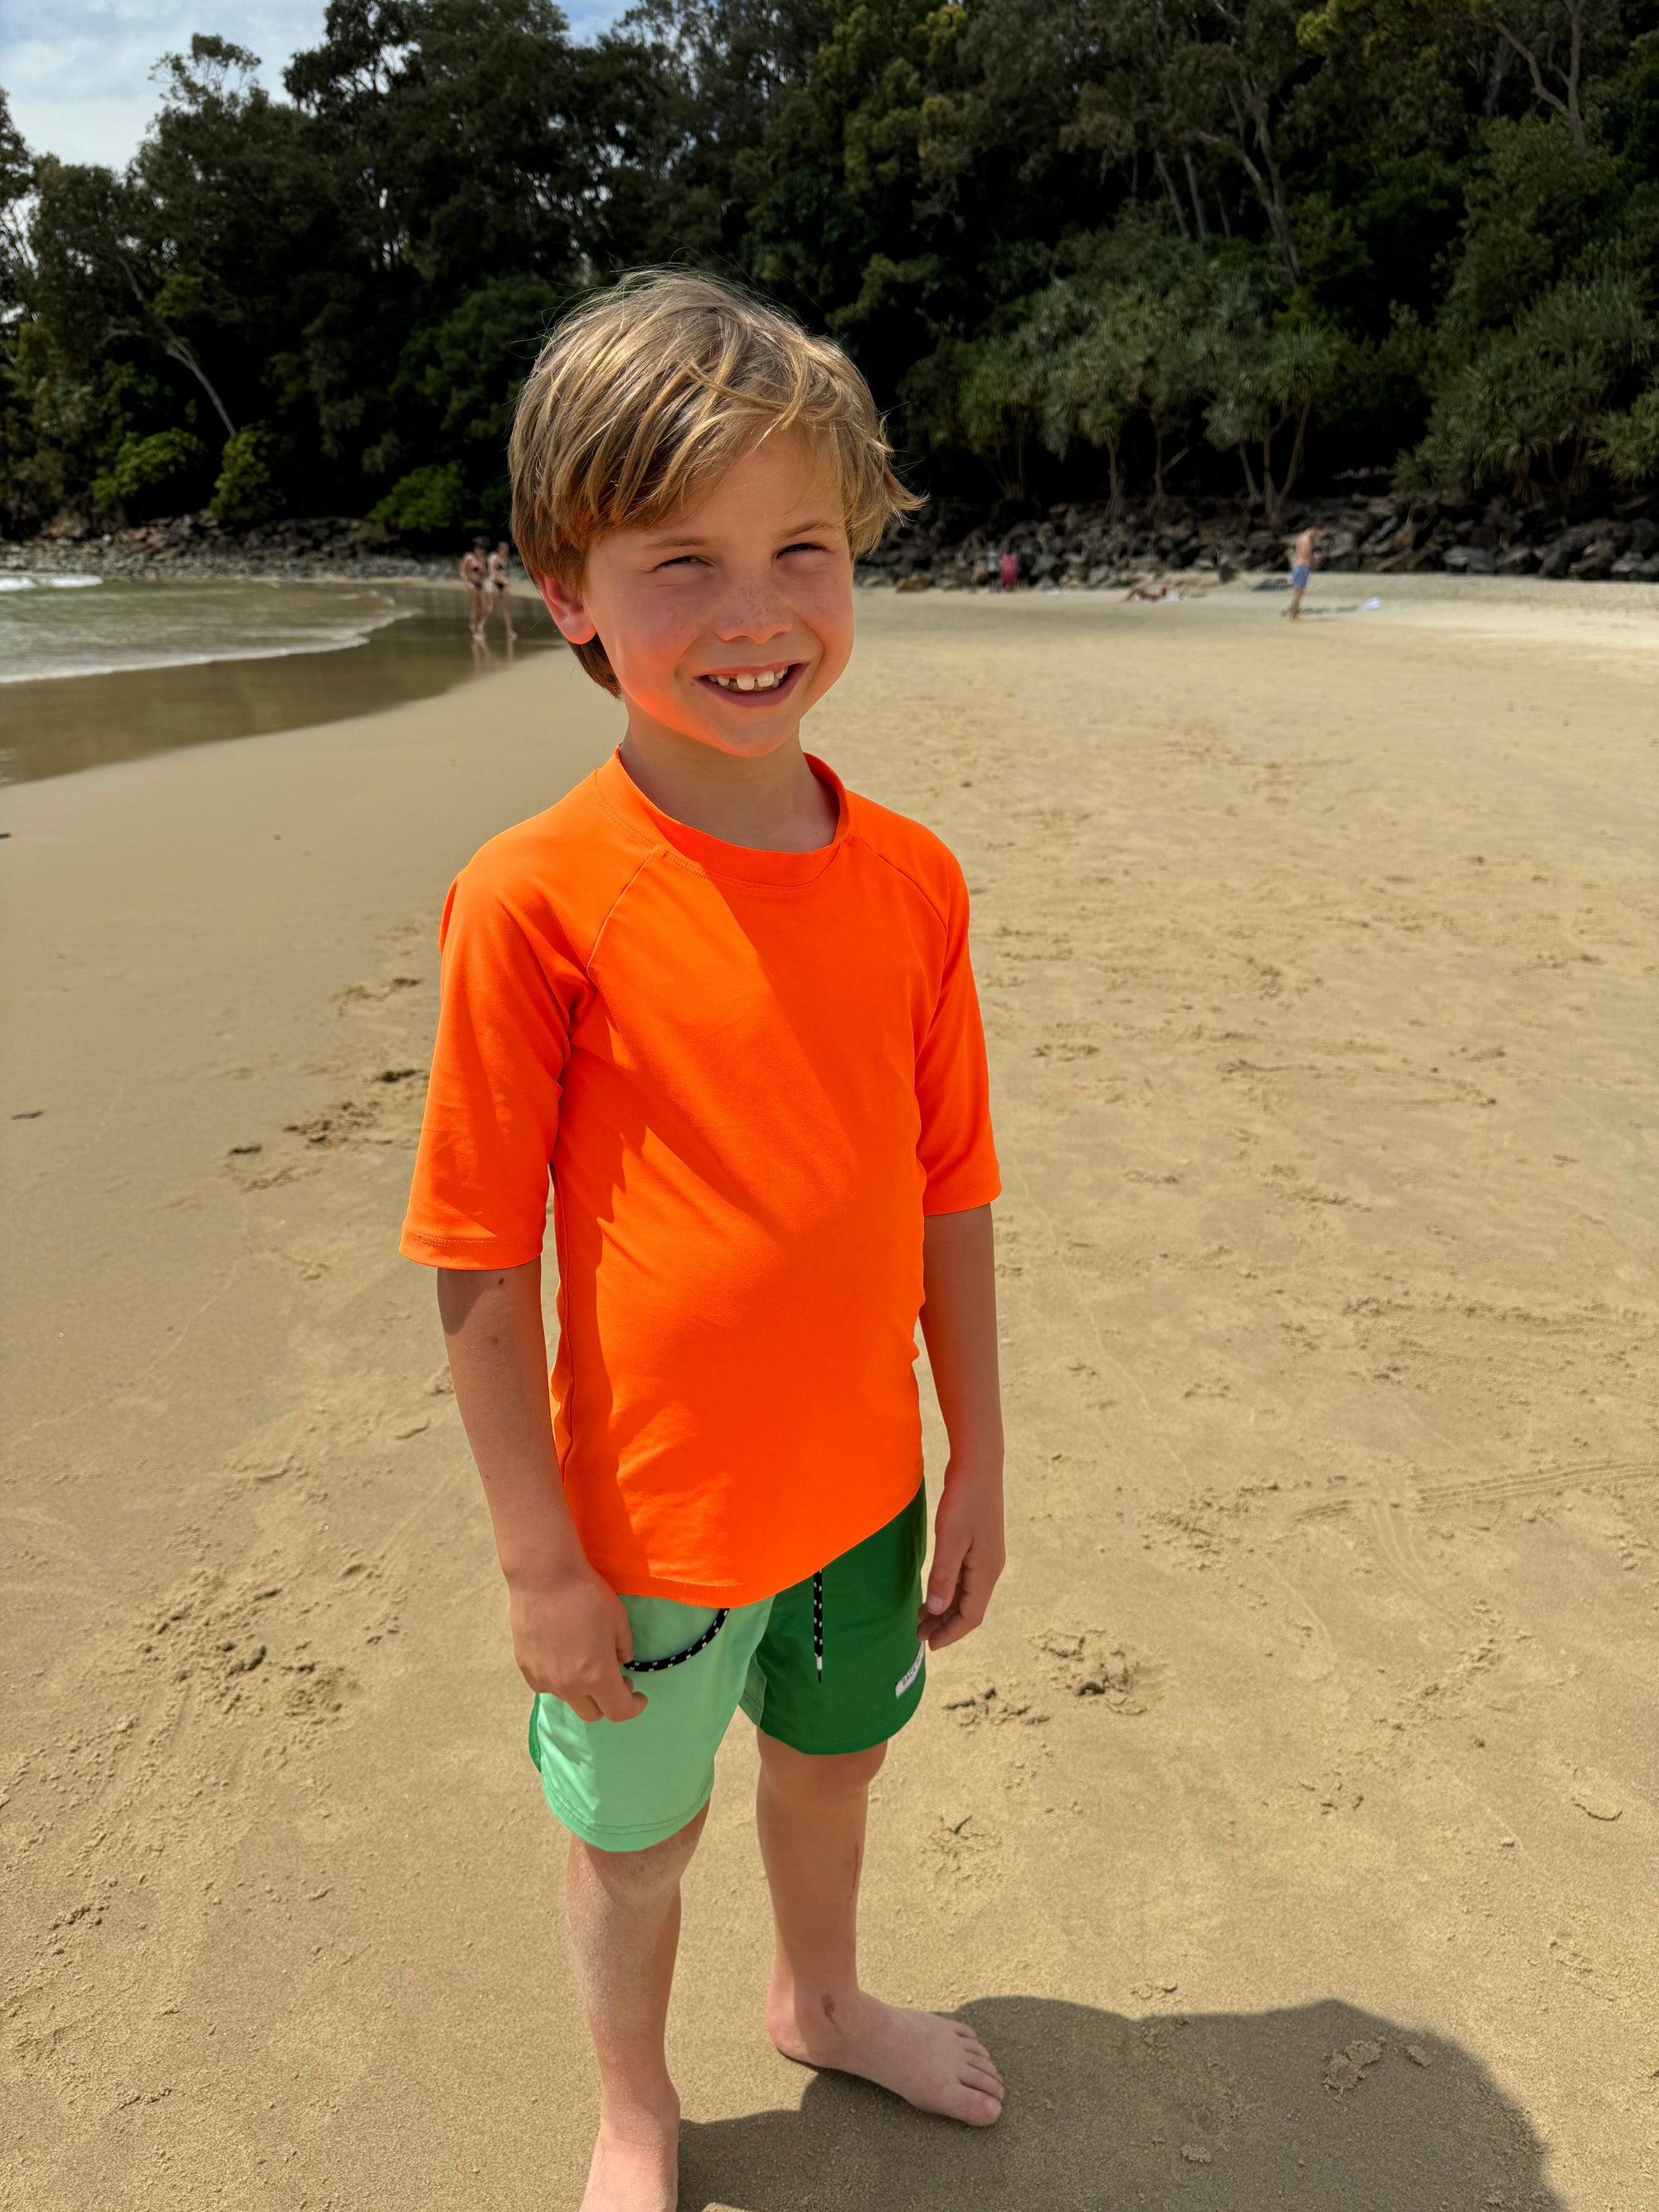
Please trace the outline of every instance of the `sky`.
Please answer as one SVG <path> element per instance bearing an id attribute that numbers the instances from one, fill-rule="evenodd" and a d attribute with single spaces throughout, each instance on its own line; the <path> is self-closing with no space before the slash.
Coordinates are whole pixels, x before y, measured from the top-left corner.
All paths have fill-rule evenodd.
<path id="1" fill-rule="evenodd" d="M 13 119 L 33 151 L 120 167 L 136 149 L 158 102 L 149 74 L 162 54 L 187 49 L 192 32 L 212 32 L 249 48 L 262 58 L 261 79 L 274 91 L 280 91 L 282 70 L 290 55 L 320 38 L 325 0 L 0 0 L 0 85 L 9 96 Z M 602 27 L 622 11 L 620 0 L 563 0 L 573 29 L 580 36 Z"/>

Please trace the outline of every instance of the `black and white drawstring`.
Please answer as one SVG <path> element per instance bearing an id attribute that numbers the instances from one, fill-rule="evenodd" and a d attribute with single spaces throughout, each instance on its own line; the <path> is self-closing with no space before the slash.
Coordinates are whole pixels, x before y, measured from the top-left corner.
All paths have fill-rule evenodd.
<path id="1" fill-rule="evenodd" d="M 658 1673 L 689 1662 L 710 1645 L 729 1618 L 729 1607 L 718 1610 L 708 1626 L 694 1641 L 678 1652 L 659 1658 L 647 1660 L 631 1659 L 624 1663 L 623 1671 L 630 1674 Z M 821 1570 L 812 1576 L 812 1635 L 817 1680 L 821 1687 L 823 1672 L 823 1574 Z"/>
<path id="2" fill-rule="evenodd" d="M 714 1641 L 729 1616 L 729 1608 L 723 1608 L 717 1611 L 707 1629 L 690 1644 L 679 1651 L 663 1657 L 644 1661 L 631 1659 L 624 1664 L 624 1671 L 629 1674 L 659 1672 L 679 1665 L 696 1656 Z"/>

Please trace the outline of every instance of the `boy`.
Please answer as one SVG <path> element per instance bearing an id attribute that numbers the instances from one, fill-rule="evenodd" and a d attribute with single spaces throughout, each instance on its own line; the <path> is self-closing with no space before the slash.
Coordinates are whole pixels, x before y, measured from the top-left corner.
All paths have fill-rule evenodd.
<path id="1" fill-rule="evenodd" d="M 908 504 L 864 382 L 843 356 L 772 310 L 701 276 L 632 278 L 577 311 L 550 338 L 522 395 L 511 443 L 516 544 L 578 659 L 626 709 L 619 752 L 556 806 L 489 843 L 456 880 L 444 915 L 442 1014 L 403 1251 L 435 1267 L 455 1391 L 489 1504 L 545 1796 L 572 1836 L 567 1887 L 574 1954 L 601 2073 L 601 2118 L 584 2212 L 666 2212 L 675 2203 L 678 2106 L 663 2053 L 684 1870 L 702 1830 L 719 1740 L 738 1704 L 759 1728 L 758 1827 L 776 1923 L 767 2028 L 786 2056 L 873 2079 L 923 2109 L 988 2125 L 1001 2110 L 1001 2078 L 963 2024 L 883 2005 L 858 1986 L 854 1923 L 869 1782 L 922 1694 L 925 1658 L 978 1626 L 1002 1566 L 1001 1450 L 989 1203 L 999 1190 L 960 869 L 927 830 L 849 793 L 799 746 L 799 720 L 839 678 L 851 650 L 853 561 Z M 919 1570 L 926 1540 L 913 1334 L 919 1314 L 951 1444 L 925 1603 Z M 560 1338 L 550 1405 L 538 1280 L 550 1169 Z"/>

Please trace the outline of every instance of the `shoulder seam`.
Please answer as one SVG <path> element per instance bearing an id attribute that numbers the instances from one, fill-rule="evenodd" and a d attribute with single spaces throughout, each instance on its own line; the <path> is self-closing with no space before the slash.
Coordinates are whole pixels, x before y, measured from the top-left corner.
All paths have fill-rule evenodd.
<path id="1" fill-rule="evenodd" d="M 658 848 L 654 846 L 647 850 L 617 892 L 601 921 L 583 963 L 584 971 L 590 983 L 593 981 L 591 971 L 605 933 L 616 913 L 643 872 L 658 856 Z"/>
<path id="2" fill-rule="evenodd" d="M 941 909 L 933 895 L 914 874 L 860 832 L 854 831 L 848 834 L 857 837 L 865 848 L 912 886 L 923 899 L 948 935 L 950 924 L 948 913 Z"/>

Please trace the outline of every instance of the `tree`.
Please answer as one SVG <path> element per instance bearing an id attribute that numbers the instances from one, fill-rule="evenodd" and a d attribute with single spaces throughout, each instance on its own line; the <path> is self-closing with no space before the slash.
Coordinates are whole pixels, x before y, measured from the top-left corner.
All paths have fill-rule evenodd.
<path id="1" fill-rule="evenodd" d="M 1200 340 L 1209 402 L 1205 415 L 1206 436 L 1215 447 L 1238 453 L 1251 502 L 1260 503 L 1269 523 L 1277 521 L 1300 475 L 1310 421 L 1334 372 L 1336 349 L 1328 331 L 1304 323 L 1273 327 L 1257 304 L 1236 281 L 1222 285 L 1214 312 Z M 1291 431 L 1291 448 L 1277 474 L 1275 455 L 1281 433 Z M 1258 454 L 1259 483 L 1249 458 L 1253 446 Z"/>
<path id="2" fill-rule="evenodd" d="M 1401 470 L 1404 483 L 1468 493 L 1506 483 L 1523 501 L 1536 498 L 1540 465 L 1562 501 L 1577 495 L 1599 452 L 1641 474 L 1646 410 L 1620 419 L 1616 404 L 1654 354 L 1655 335 L 1637 282 L 1626 276 L 1607 276 L 1560 283 L 1490 342 L 1452 379 L 1436 403 L 1426 438 Z"/>

